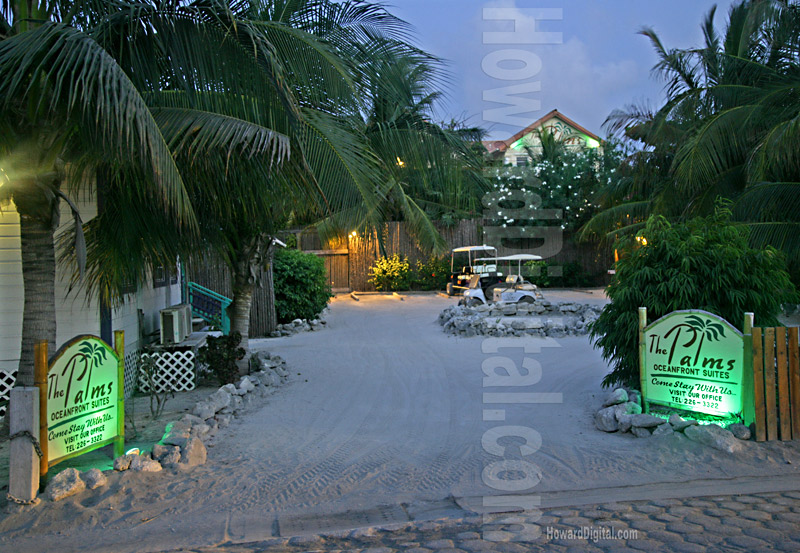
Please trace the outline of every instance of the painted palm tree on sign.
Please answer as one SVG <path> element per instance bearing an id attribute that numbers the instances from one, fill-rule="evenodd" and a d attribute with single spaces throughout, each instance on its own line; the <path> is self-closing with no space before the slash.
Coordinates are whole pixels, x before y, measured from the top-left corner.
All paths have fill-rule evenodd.
<path id="1" fill-rule="evenodd" d="M 725 336 L 724 326 L 707 318 L 702 318 L 696 315 L 689 315 L 686 319 L 690 328 L 694 330 L 695 334 L 690 345 L 696 340 L 697 336 L 701 338 L 698 344 L 694 361 L 694 365 L 697 365 L 703 344 L 706 337 L 710 341 L 716 341 Z"/>
<path id="2" fill-rule="evenodd" d="M 85 384 L 83 396 L 84 401 L 90 399 L 90 386 L 92 382 L 92 369 L 105 361 L 107 356 L 106 348 L 101 344 L 93 340 L 84 343 L 78 350 L 83 355 L 86 362 L 84 370 L 77 379 L 79 381 L 84 380 Z"/>
<path id="3" fill-rule="evenodd" d="M 683 322 L 674 326 L 664 334 L 665 339 L 668 338 L 676 331 L 669 353 L 669 361 L 671 364 L 676 348 L 679 342 L 681 333 L 685 328 L 692 335 L 680 346 L 683 348 L 689 348 L 699 341 L 694 358 L 694 365 L 696 365 L 704 342 L 707 337 L 709 341 L 718 341 L 720 337 L 724 337 L 724 326 L 707 318 L 703 318 L 696 315 L 690 315 L 685 318 L 687 322 Z"/>

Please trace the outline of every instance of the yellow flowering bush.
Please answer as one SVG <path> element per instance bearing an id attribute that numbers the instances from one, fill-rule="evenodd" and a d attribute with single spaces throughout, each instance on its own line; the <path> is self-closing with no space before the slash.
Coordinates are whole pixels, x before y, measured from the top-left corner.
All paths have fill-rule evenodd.
<path id="1" fill-rule="evenodd" d="M 398 253 L 388 257 L 380 257 L 370 269 L 370 278 L 367 280 L 374 285 L 377 290 L 384 291 L 407 290 L 410 284 L 412 275 L 410 265 L 407 257 L 401 258 Z"/>

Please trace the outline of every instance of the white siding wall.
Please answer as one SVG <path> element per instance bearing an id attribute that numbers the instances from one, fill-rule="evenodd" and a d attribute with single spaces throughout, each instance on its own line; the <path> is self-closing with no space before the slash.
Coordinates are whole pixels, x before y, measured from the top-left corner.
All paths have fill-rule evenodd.
<path id="1" fill-rule="evenodd" d="M 149 334 L 159 330 L 160 326 L 159 310 L 177 304 L 181 302 L 181 294 L 180 283 L 173 285 L 156 288 L 152 288 L 152 280 L 148 279 L 147 283 L 140 288 L 136 294 L 130 294 L 125 297 L 125 304 L 113 310 L 112 326 L 113 330 L 123 330 L 125 334 L 125 348 L 127 353 L 139 348 L 138 310 L 142 310 L 144 315 L 144 334 Z"/>
<path id="2" fill-rule="evenodd" d="M 12 373 L 17 370 L 20 348 L 24 293 L 21 264 L 19 219 L 15 207 L 11 205 L 0 210 L 0 371 Z M 150 333 L 160 328 L 159 309 L 181 302 L 180 284 L 154 289 L 149 281 L 135 294 L 127 295 L 125 304 L 112 312 L 112 330 L 124 330 L 126 335 L 126 352 L 134 351 L 138 346 L 138 319 L 137 310 L 142 309 L 145 315 L 145 332 Z M 95 299 L 87 303 L 85 291 L 79 289 L 68 294 L 69 278 L 61 267 L 57 267 L 56 292 L 57 347 L 78 334 L 100 335 L 101 329 L 99 302 Z M 97 214 L 96 202 L 92 199 L 87 198 L 77 203 L 85 223 Z M 61 201 L 61 217 L 62 227 L 72 223 L 71 210 Z"/>
<path id="3" fill-rule="evenodd" d="M 19 358 L 23 307 L 23 287 L 21 267 L 19 218 L 14 205 L 4 206 L 0 212 L 0 371 L 12 373 L 17 370 Z"/>

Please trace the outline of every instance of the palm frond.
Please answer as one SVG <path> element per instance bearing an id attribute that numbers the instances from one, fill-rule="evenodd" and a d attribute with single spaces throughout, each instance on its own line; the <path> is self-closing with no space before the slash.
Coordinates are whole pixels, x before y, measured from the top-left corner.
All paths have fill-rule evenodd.
<path id="1" fill-rule="evenodd" d="M 187 224 L 194 225 L 194 218 L 182 179 L 158 126 L 137 89 L 111 56 L 89 37 L 73 28 L 60 24 L 46 23 L 35 29 L 0 42 L 0 72 L 4 77 L 0 82 L 0 111 L 11 109 L 14 103 L 26 98 L 36 117 L 57 120 L 62 117 L 92 128 L 119 159 L 136 159 L 147 172 L 153 195 Z M 38 94 L 44 82 L 50 94 Z"/>

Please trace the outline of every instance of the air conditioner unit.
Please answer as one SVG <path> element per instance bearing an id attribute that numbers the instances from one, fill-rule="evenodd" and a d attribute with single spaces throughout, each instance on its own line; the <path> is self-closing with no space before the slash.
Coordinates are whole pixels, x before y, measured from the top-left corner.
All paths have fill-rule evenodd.
<path id="1" fill-rule="evenodd" d="M 191 332 L 192 327 L 191 314 L 191 307 L 186 304 L 180 304 L 164 309 L 160 311 L 161 325 L 160 335 L 162 344 L 179 343 L 188 337 Z"/>

